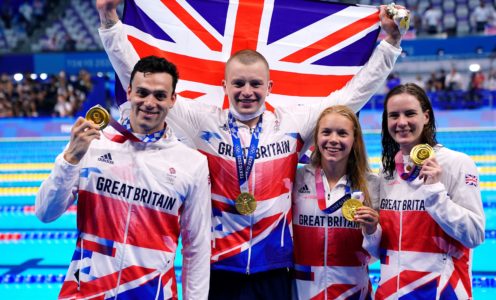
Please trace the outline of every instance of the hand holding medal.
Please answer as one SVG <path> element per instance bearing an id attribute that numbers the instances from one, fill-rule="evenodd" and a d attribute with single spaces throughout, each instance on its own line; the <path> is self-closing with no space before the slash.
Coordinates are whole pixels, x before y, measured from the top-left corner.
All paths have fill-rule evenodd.
<path id="1" fill-rule="evenodd" d="M 343 216 L 349 221 L 352 221 L 360 224 L 365 230 L 366 234 L 372 234 L 376 231 L 379 220 L 379 214 L 374 209 L 363 204 L 364 197 L 362 192 L 354 192 L 351 196 L 351 198 L 343 203 L 342 212 Z"/>
<path id="2" fill-rule="evenodd" d="M 363 206 L 362 202 L 356 199 L 352 198 L 351 198 L 343 203 L 342 212 L 343 216 L 349 221 L 354 221 L 354 219 L 357 208 Z"/>
<path id="3" fill-rule="evenodd" d="M 95 139 L 100 139 L 100 129 L 98 125 L 93 122 L 86 120 L 79 116 L 71 129 L 71 135 L 69 144 L 67 148 L 64 152 L 63 156 L 66 161 L 74 165 L 78 164 L 86 153 L 88 149 L 91 142 Z"/>
<path id="4" fill-rule="evenodd" d="M 429 158 L 434 156 L 434 150 L 430 145 L 426 144 L 419 144 L 412 148 L 412 149 L 410 153 L 410 158 L 413 162 L 414 164 L 418 166 L 422 166 L 425 160 Z"/>
<path id="5" fill-rule="evenodd" d="M 401 150 L 396 154 L 395 161 L 396 169 L 398 173 L 403 180 L 410 182 L 415 180 L 421 173 L 421 171 L 426 161 L 430 161 L 428 159 L 434 156 L 434 149 L 430 145 L 426 144 L 418 144 L 411 149 L 410 154 L 410 159 L 413 163 L 413 166 L 407 165 L 405 169 Z"/>
<path id="6" fill-rule="evenodd" d="M 386 11 L 388 15 L 392 18 L 394 22 L 397 26 L 399 30 L 401 35 L 402 35 L 409 29 L 410 23 L 410 16 L 409 11 L 403 8 L 397 8 L 397 7 L 394 2 L 388 5 L 387 6 Z"/>
<path id="7" fill-rule="evenodd" d="M 136 137 L 133 133 L 128 130 L 121 124 L 112 118 L 108 111 L 100 105 L 95 105 L 87 111 L 86 116 L 85 114 L 85 119 L 91 121 L 99 127 L 99 130 L 103 130 L 108 124 L 128 139 L 134 142 L 143 142 Z"/>
<path id="8" fill-rule="evenodd" d="M 90 108 L 86 114 L 85 119 L 92 121 L 97 125 L 98 125 L 100 130 L 103 130 L 109 123 L 111 118 L 109 113 L 100 105 L 96 105 L 91 108 Z"/>
<path id="9" fill-rule="evenodd" d="M 359 192 L 353 192 L 351 195 L 350 199 L 346 200 L 343 204 L 342 209 L 342 213 L 345 219 L 349 221 L 354 221 L 356 211 L 358 208 L 363 206 L 363 196 L 362 192 L 357 191 Z"/>
<path id="10" fill-rule="evenodd" d="M 377 230 L 377 226 L 379 222 L 379 214 L 377 211 L 370 207 L 363 205 L 363 206 L 356 208 L 354 219 L 354 221 L 360 224 L 367 234 L 372 234 Z"/>
<path id="11" fill-rule="evenodd" d="M 419 179 L 423 179 L 426 184 L 432 184 L 440 181 L 442 170 L 441 166 L 437 162 L 434 156 L 434 149 L 430 145 L 426 144 L 419 144 L 412 148 L 410 155 L 411 159 L 417 167 L 421 168 L 419 172 Z"/>
<path id="12" fill-rule="evenodd" d="M 88 110 L 85 117 L 86 121 L 79 116 L 71 130 L 71 137 L 69 145 L 64 154 L 64 159 L 71 164 L 78 164 L 86 153 L 92 140 L 100 138 L 100 131 L 108 125 L 111 119 L 110 115 L 101 105 L 96 105 Z"/>

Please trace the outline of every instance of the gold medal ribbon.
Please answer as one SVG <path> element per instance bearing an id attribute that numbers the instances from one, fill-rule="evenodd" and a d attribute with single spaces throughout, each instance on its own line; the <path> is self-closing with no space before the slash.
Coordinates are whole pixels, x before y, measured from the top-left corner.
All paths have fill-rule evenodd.
<path id="1" fill-rule="evenodd" d="M 88 120 L 92 121 L 100 127 L 99 129 L 102 130 L 109 124 L 126 138 L 134 142 L 143 142 L 135 136 L 129 131 L 121 125 L 121 124 L 114 120 L 107 110 L 98 104 L 89 109 L 85 117 Z"/>

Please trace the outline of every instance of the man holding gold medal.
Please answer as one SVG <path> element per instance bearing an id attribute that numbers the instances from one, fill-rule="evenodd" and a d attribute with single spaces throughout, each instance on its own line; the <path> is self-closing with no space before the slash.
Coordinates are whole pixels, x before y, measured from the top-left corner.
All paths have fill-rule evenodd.
<path id="1" fill-rule="evenodd" d="M 378 45 L 368 62 L 344 88 L 331 94 L 318 104 L 286 108 L 276 108 L 274 112 L 265 110 L 265 99 L 271 92 L 274 83 L 270 78 L 268 61 L 258 52 L 251 50 L 242 50 L 236 53 L 226 62 L 225 75 L 222 85 L 231 105 L 228 110 L 203 103 L 179 99 L 169 115 L 170 124 L 185 134 L 194 147 L 207 156 L 212 177 L 212 241 L 210 299 L 289 299 L 291 292 L 291 279 L 289 270 L 293 267 L 293 253 L 291 225 L 291 194 L 299 156 L 312 142 L 312 135 L 319 113 L 327 107 L 338 104 L 345 104 L 357 112 L 382 85 L 400 53 L 401 35 L 394 21 L 386 14 L 386 6 L 381 6 L 381 24 L 388 37 Z M 117 0 L 96 0 L 102 26 L 99 31 L 104 47 L 123 85 L 128 81 L 130 66 L 139 58 L 129 42 L 124 27 L 116 13 Z M 128 107 L 121 105 L 121 111 L 126 117 Z"/>
<path id="2" fill-rule="evenodd" d="M 397 299 L 401 298 L 432 299 L 472 299 L 471 267 L 472 263 L 472 249 L 484 241 L 485 218 L 482 205 L 478 171 L 476 165 L 468 155 L 451 150 L 437 143 L 435 122 L 433 108 L 424 90 L 411 82 L 394 88 L 386 95 L 384 106 L 382 129 L 382 168 L 380 176 L 379 202 L 374 205 L 380 208 L 380 230 L 366 237 L 366 246 L 374 256 L 381 259 L 381 277 L 375 299 Z"/>
<path id="3" fill-rule="evenodd" d="M 36 215 L 44 222 L 52 222 L 61 215 L 77 200 L 77 226 L 79 234 L 75 251 L 59 296 L 60 299 L 136 299 L 177 299 L 174 261 L 180 233 L 182 237 L 183 273 L 183 299 L 206 299 L 208 295 L 210 268 L 210 239 L 211 217 L 210 187 L 206 157 L 177 141 L 165 119 L 176 100 L 175 88 L 178 78 L 176 67 L 165 59 L 156 57 L 147 57 L 138 61 L 132 71 L 127 96 L 130 107 L 130 115 L 118 124 L 102 107 L 96 106 L 89 110 L 85 119 L 78 118 L 71 130 L 71 137 L 68 146 L 56 159 L 54 168 L 48 179 L 43 182 L 36 198 Z"/>

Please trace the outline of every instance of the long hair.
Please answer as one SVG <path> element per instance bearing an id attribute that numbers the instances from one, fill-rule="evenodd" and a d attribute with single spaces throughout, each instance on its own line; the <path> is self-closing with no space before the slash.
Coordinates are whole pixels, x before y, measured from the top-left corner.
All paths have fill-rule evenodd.
<path id="1" fill-rule="evenodd" d="M 353 125 L 353 132 L 354 140 L 352 150 L 349 155 L 346 167 L 346 173 L 350 181 L 352 190 L 361 190 L 364 196 L 364 204 L 370 207 L 371 203 L 370 195 L 367 184 L 367 174 L 370 173 L 370 168 L 367 159 L 367 155 L 363 138 L 361 127 L 357 117 L 351 109 L 343 105 L 337 105 L 326 108 L 319 116 L 314 133 L 314 141 L 315 149 L 311 156 L 311 163 L 315 166 L 321 166 L 322 155 L 318 147 L 317 139 L 320 128 L 320 122 L 326 115 L 333 114 L 338 114 L 350 120 Z"/>
<path id="2" fill-rule="evenodd" d="M 427 112 L 429 116 L 429 120 L 423 129 L 420 138 L 420 143 L 426 143 L 432 146 L 437 145 L 435 119 L 431 103 L 427 95 L 423 89 L 414 83 L 406 83 L 395 87 L 389 91 L 385 98 L 382 119 L 382 158 L 383 172 L 388 178 L 392 178 L 395 168 L 395 161 L 394 159 L 396 154 L 399 150 L 399 144 L 395 142 L 395 141 L 390 134 L 388 128 L 388 116 L 387 105 L 390 98 L 396 95 L 405 94 L 413 95 L 419 102 L 423 113 Z"/>

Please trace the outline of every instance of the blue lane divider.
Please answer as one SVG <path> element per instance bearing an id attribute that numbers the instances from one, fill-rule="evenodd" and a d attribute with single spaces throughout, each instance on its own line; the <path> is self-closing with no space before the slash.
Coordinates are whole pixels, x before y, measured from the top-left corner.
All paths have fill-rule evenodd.
<path id="1" fill-rule="evenodd" d="M 483 208 L 496 208 L 496 201 L 488 201 L 484 202 L 483 200 Z"/>
<path id="2" fill-rule="evenodd" d="M 19 213 L 34 214 L 35 210 L 34 205 L 0 205 L 0 213 Z M 76 212 L 75 207 L 74 210 L 72 205 L 66 212 L 67 213 Z"/>
<path id="3" fill-rule="evenodd" d="M 15 275 L 8 274 L 4 275 L 0 275 L 0 284 L 18 284 L 23 283 L 42 284 L 46 284 L 63 283 L 65 278 L 65 274 L 29 274 L 25 275 L 19 274 Z M 472 284 L 474 288 L 496 288 L 496 279 L 495 275 L 485 276 L 480 276 L 474 275 L 472 280 Z M 373 274 L 369 276 L 373 284 L 378 284 L 380 280 L 380 276 Z M 178 276 L 178 284 L 180 281 L 180 276 Z"/>
<path id="4" fill-rule="evenodd" d="M 496 230 L 486 230 L 485 233 L 485 238 L 488 239 L 496 239 Z"/>
<path id="5" fill-rule="evenodd" d="M 0 188 L 24 188 L 39 187 L 43 181 L 41 180 L 35 180 L 31 181 L 10 181 L 0 182 Z"/>
<path id="6" fill-rule="evenodd" d="M 19 284 L 23 283 L 24 284 L 28 283 L 39 284 L 48 284 L 63 283 L 65 278 L 66 273 L 60 273 L 58 274 L 25 274 L 27 275 L 19 274 L 15 275 L 9 274 L 0 275 L 0 284 Z M 179 285 L 182 281 L 182 268 L 183 267 L 179 266 L 174 267 L 176 276 L 176 280 Z"/>
<path id="7" fill-rule="evenodd" d="M 78 230 L 72 231 L 48 231 L 50 232 L 42 231 L 19 232 L 13 233 L 15 232 L 0 232 L 0 240 L 8 241 L 9 240 L 14 240 L 9 238 L 9 236 L 18 234 L 18 236 L 15 240 L 43 240 L 48 239 L 48 240 L 71 239 L 76 239 L 78 236 Z M 485 230 L 485 239 L 496 239 L 496 230 Z"/>
<path id="8" fill-rule="evenodd" d="M 15 241 L 22 240 L 63 240 L 70 239 L 75 240 L 78 236 L 78 230 L 72 231 L 41 231 L 19 232 L 15 233 L 9 232 L 0 232 L 0 240 L 4 241 L 15 240 Z"/>
<path id="9" fill-rule="evenodd" d="M 0 206 L 0 213 L 21 213 L 26 211 L 25 206 L 23 205 L 7 205 L 5 206 Z"/>
<path id="10" fill-rule="evenodd" d="M 47 274 L 49 275 L 40 274 L 36 275 L 30 274 L 25 275 L 19 274 L 15 275 L 8 274 L 4 275 L 0 275 L 0 284 L 8 284 L 31 283 L 39 284 L 58 283 L 63 283 L 65 276 L 65 274 Z"/>

